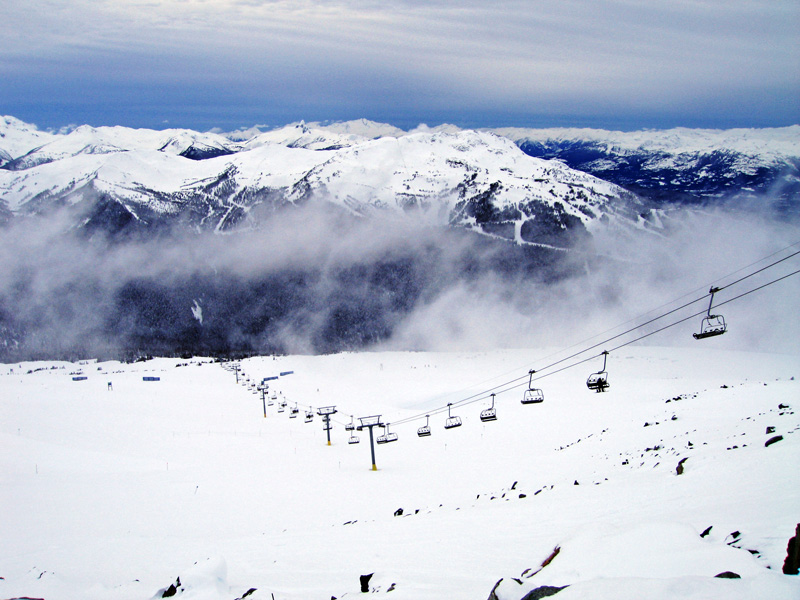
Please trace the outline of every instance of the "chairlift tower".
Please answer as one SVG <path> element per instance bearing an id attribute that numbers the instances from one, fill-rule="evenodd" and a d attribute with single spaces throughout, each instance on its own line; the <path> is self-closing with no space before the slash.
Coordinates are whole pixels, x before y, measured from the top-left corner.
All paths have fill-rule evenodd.
<path id="1" fill-rule="evenodd" d="M 259 391 L 260 389 L 261 394 L 263 409 L 263 413 L 265 419 L 267 417 L 266 404 L 266 390 L 268 387 L 268 385 L 263 384 L 258 387 Z"/>
<path id="2" fill-rule="evenodd" d="M 337 413 L 336 406 L 329 406 L 327 407 L 321 407 L 317 409 L 317 414 L 323 417 L 324 421 L 324 429 L 327 434 L 327 445 L 330 446 L 331 445 L 330 432 L 332 428 L 330 424 L 330 416 Z"/>
<path id="3" fill-rule="evenodd" d="M 359 419 L 361 423 L 357 428 L 357 430 L 361 430 L 365 427 L 369 429 L 372 464 L 372 470 L 377 472 L 373 434 L 373 429 L 375 426 L 384 427 L 384 425 L 380 420 L 380 415 L 374 415 L 376 416 L 360 417 Z"/>

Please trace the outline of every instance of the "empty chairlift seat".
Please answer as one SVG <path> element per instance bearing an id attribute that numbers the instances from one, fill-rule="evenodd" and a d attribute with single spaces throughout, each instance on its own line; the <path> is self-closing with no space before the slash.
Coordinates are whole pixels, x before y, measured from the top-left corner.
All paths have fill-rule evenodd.
<path id="1" fill-rule="evenodd" d="M 429 415 L 426 415 L 426 425 L 422 426 L 423 427 L 418 428 L 417 433 L 418 437 L 426 437 L 431 435 L 431 430 L 429 424 Z"/>
<path id="2" fill-rule="evenodd" d="M 462 426 L 462 422 L 459 416 L 455 416 L 451 415 L 450 411 L 451 403 L 448 403 L 448 417 L 445 422 L 444 429 L 450 429 Z"/>
<path id="3" fill-rule="evenodd" d="M 497 420 L 496 410 L 494 407 L 495 394 L 492 392 L 491 397 L 492 403 L 490 408 L 484 409 L 480 414 L 480 420 L 483 422 L 488 422 Z"/>
<path id="4" fill-rule="evenodd" d="M 396 433 L 389 432 L 389 423 L 387 423 L 385 427 L 385 433 L 378 437 L 376 441 L 377 444 L 384 444 L 397 441 L 398 437 Z"/>
<path id="5" fill-rule="evenodd" d="M 708 308 L 706 317 L 704 317 L 701 323 L 701 331 L 693 334 L 694 339 L 698 340 L 723 334 L 728 329 L 723 315 L 711 315 L 711 309 L 713 304 L 714 294 L 720 290 L 720 288 L 712 286 L 709 291 L 711 297 Z"/>
<path id="6" fill-rule="evenodd" d="M 702 320 L 701 327 L 701 331 L 692 335 L 697 340 L 720 335 L 726 332 L 727 328 L 723 315 L 710 315 L 710 314 Z"/>
<path id="7" fill-rule="evenodd" d="M 542 390 L 537 388 L 534 388 L 532 384 L 532 375 L 537 371 L 533 370 L 529 370 L 529 384 L 528 388 L 524 393 L 523 398 L 521 401 L 522 404 L 534 404 L 543 402 L 544 398 Z"/>

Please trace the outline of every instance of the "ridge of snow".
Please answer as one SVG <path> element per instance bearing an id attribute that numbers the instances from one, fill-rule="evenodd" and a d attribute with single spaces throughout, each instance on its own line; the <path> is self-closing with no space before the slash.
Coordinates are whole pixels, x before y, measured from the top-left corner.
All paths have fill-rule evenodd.
<path id="1" fill-rule="evenodd" d="M 319 122 L 314 122 L 307 124 L 311 127 L 324 130 L 333 133 L 345 135 L 353 135 L 368 139 L 376 139 L 382 137 L 399 137 L 404 135 L 408 132 L 389 124 L 381 123 L 362 118 L 362 119 L 331 123 Z"/>
<path id="2" fill-rule="evenodd" d="M 81 125 L 65 135 L 54 136 L 52 140 L 16 158 L 17 169 L 25 169 L 47 162 L 51 162 L 84 153 L 107 153 L 140 150 L 157 150 L 178 155 L 196 143 L 204 147 L 232 151 L 239 149 L 231 141 L 219 135 L 211 133 L 200 133 L 183 129 L 169 129 L 163 130 L 135 129 L 118 126 L 97 128 L 86 125 Z"/>
<path id="3" fill-rule="evenodd" d="M 56 139 L 59 135 L 39 130 L 35 125 L 24 122 L 12 116 L 0 116 L 0 151 L 6 159 L 0 158 L 0 165 L 5 160 L 10 160 L 29 152 Z"/>
<path id="4" fill-rule="evenodd" d="M 367 137 L 350 133 L 340 133 L 323 129 L 300 123 L 261 133 L 249 139 L 243 143 L 243 149 L 252 149 L 267 144 L 278 144 L 293 148 L 304 148 L 312 150 L 323 150 L 334 149 L 358 144 L 367 140 Z"/>
<path id="5" fill-rule="evenodd" d="M 676 128 L 664 130 L 614 131 L 586 128 L 546 128 L 542 129 L 507 127 L 490 130 L 516 142 L 533 141 L 543 143 L 551 140 L 563 142 L 591 142 L 605 147 L 607 151 L 624 152 L 640 151 L 673 154 L 704 154 L 720 150 L 727 150 L 754 156 L 767 154 L 800 157 L 800 125 L 776 128 L 742 128 L 722 130 L 711 129 Z"/>

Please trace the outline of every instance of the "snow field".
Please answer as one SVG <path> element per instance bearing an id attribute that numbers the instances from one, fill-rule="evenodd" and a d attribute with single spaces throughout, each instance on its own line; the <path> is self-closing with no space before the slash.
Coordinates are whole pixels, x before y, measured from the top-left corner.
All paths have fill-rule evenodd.
<path id="1" fill-rule="evenodd" d="M 496 582 L 499 600 L 514 599 L 541 585 L 566 586 L 558 598 L 797 598 L 798 578 L 780 574 L 787 542 L 799 520 L 800 492 L 795 471 L 800 455 L 796 407 L 800 382 L 797 356 L 718 351 L 708 344 L 690 348 L 628 347 L 608 357 L 610 391 L 601 395 L 586 390 L 585 377 L 602 366 L 600 358 L 536 382 L 546 393 L 543 405 L 521 406 L 527 371 L 551 351 L 511 350 L 480 353 L 366 353 L 245 359 L 241 369 L 255 381 L 293 369 L 294 373 L 268 383 L 301 412 L 296 420 L 270 406 L 264 419 L 261 396 L 235 383 L 234 374 L 207 359 L 156 359 L 139 363 L 31 363 L 0 366 L 0 597 L 151 599 L 181 576 L 183 600 L 237 598 L 256 587 L 250 598 L 303 599 L 360 597 L 358 575 L 373 573 L 371 591 L 397 599 L 486 598 Z M 358 445 L 347 445 L 349 416 L 381 415 L 390 422 L 436 409 L 520 376 L 523 387 L 497 396 L 498 422 L 481 423 L 478 416 L 488 399 L 452 409 L 464 420 L 461 429 L 443 430 L 446 413 L 431 416 L 431 438 L 415 436 L 424 419 L 395 427 L 399 442 L 376 446 L 377 473 L 372 470 L 366 429 Z M 330 448 L 319 416 L 305 424 L 305 408 L 337 405 Z M 545 569 L 530 578 L 556 546 L 562 550 Z M 742 575 L 740 581 L 713 578 L 727 569 Z M 773 434 L 785 439 L 765 448 Z M 79 369 L 87 380 L 72 381 Z M 674 471 L 683 457 L 684 474 Z"/>

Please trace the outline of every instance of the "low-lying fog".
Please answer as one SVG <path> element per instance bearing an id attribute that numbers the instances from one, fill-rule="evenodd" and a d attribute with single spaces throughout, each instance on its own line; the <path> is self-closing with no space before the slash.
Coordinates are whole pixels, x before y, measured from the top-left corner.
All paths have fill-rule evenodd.
<path id="1" fill-rule="evenodd" d="M 113 241 L 66 228 L 65 222 L 56 218 L 12 219 L 2 231 L 0 246 L 0 345 L 0 360 L 7 362 L 31 358 L 134 357 L 141 354 L 311 353 L 374 348 L 443 350 L 538 346 L 565 347 L 600 334 L 599 341 L 707 294 L 710 284 L 723 286 L 800 249 L 797 226 L 757 216 L 754 212 L 684 212 L 672 216 L 663 234 L 596 230 L 593 240 L 568 252 L 518 246 L 466 231 L 436 227 L 409 219 L 354 218 L 311 206 L 279 212 L 262 221 L 259 228 L 220 234 L 190 232 L 161 234 L 148 240 Z M 729 324 L 729 333 L 713 342 L 723 348 L 750 348 L 779 352 L 800 352 L 797 306 L 800 277 L 791 277 L 720 307 Z M 793 257 L 716 294 L 715 305 L 798 269 L 800 258 Z M 699 328 L 700 316 L 646 339 L 651 344 L 696 344 L 690 334 Z M 617 344 L 707 308 L 708 297 L 612 344 Z"/>

